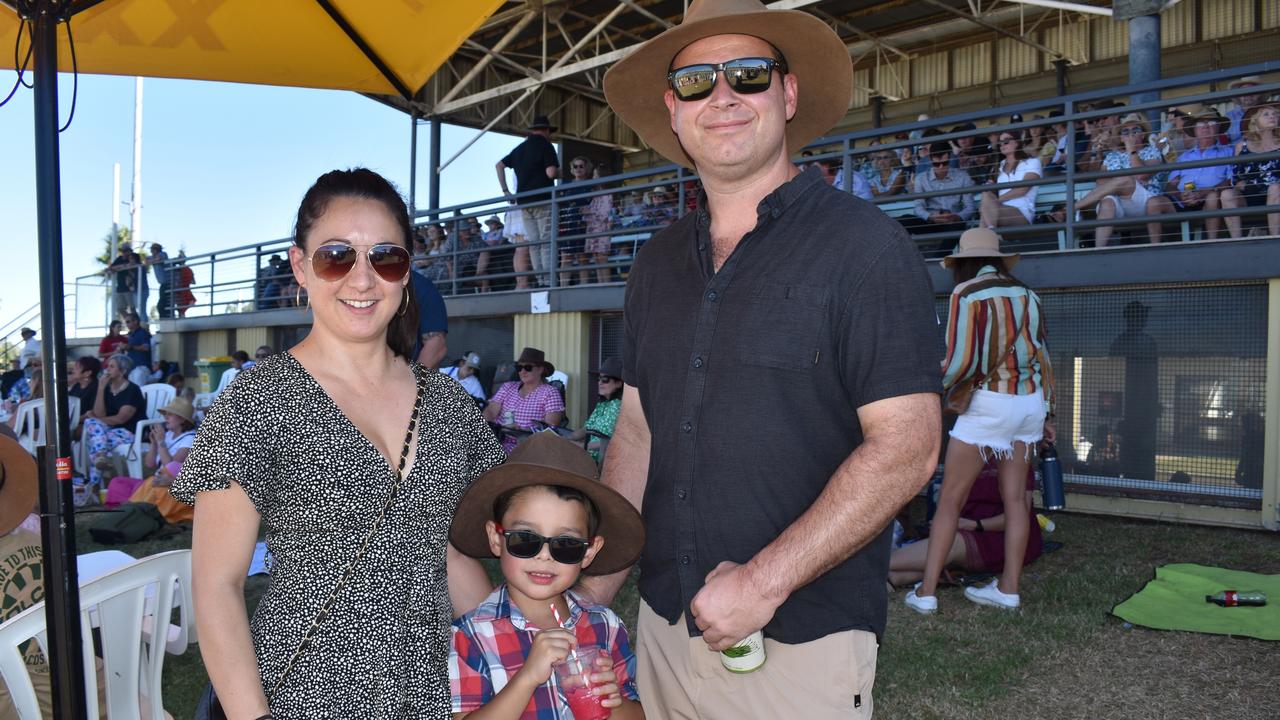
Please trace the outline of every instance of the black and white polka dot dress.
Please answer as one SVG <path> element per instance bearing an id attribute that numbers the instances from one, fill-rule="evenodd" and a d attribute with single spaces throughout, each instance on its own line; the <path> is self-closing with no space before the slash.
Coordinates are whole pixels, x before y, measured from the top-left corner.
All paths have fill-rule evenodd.
<path id="1" fill-rule="evenodd" d="M 280 720 L 374 718 L 450 718 L 447 661 L 451 608 L 445 576 L 448 530 L 459 498 L 473 479 L 506 457 L 468 394 L 452 378 L 414 366 L 421 387 L 416 457 L 368 550 L 309 644 L 270 701 L 271 712 Z M 261 515 L 272 560 L 269 587 L 250 621 L 263 688 L 269 693 L 294 654 L 307 629 L 367 535 L 394 484 L 394 469 L 343 413 L 302 365 L 288 353 L 280 353 L 241 373 L 214 402 L 171 493 L 179 500 L 193 503 L 200 491 L 222 489 L 237 481 Z"/>

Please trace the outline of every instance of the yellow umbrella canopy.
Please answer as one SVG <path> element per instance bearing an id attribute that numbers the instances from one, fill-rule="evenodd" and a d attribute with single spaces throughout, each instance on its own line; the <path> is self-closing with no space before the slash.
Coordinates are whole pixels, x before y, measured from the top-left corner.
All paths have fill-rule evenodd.
<path id="1" fill-rule="evenodd" d="M 69 3 L 88 7 L 72 16 L 71 27 L 78 70 L 85 73 L 145 76 L 348 90 L 410 98 L 480 24 L 502 4 L 502 0 L 103 0 L 95 4 L 83 1 Z M 21 21 L 15 13 L 0 11 L 0 48 L 13 48 Z M 59 28 L 59 70 L 69 73 L 73 64 L 66 29 Z M 0 68 L 13 68 L 13 53 L 0 50 Z"/>

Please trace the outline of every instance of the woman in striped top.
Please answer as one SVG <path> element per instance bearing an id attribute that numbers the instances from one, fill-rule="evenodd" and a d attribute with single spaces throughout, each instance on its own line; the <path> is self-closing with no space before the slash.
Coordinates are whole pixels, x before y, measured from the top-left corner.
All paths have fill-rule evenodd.
<path id="1" fill-rule="evenodd" d="M 936 586 L 955 536 L 960 511 L 987 457 L 995 456 L 1005 511 L 1005 565 L 1000 578 L 986 587 L 968 587 L 964 595 L 976 603 L 1009 609 L 1020 607 L 1018 584 L 1029 534 L 1025 481 L 1033 449 L 1041 440 L 1053 442 L 1053 383 L 1040 298 L 1008 272 L 1019 256 L 999 252 L 999 237 L 990 229 L 976 228 L 962 234 L 957 252 L 943 260 L 953 273 L 956 285 L 951 295 L 947 335 L 947 353 L 943 368 L 945 389 L 974 380 L 976 385 L 969 408 L 957 419 L 948 444 L 942 488 L 933 520 L 924 578 L 907 596 L 906 605 L 923 614 L 937 611 Z"/>

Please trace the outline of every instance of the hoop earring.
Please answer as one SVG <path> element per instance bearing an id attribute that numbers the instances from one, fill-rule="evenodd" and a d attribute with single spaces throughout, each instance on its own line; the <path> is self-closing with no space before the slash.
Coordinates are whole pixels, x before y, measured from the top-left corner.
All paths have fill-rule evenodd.
<path id="1" fill-rule="evenodd" d="M 404 297 L 401 308 L 397 312 L 397 316 L 403 317 L 407 312 L 410 303 L 409 290 L 406 285 L 404 288 Z"/>
<path id="2" fill-rule="evenodd" d="M 301 294 L 303 287 L 299 286 L 296 292 L 295 297 L 295 307 L 302 307 L 302 303 Z M 306 305 L 306 309 L 310 310 L 311 306 L 309 294 L 308 295 Z"/>

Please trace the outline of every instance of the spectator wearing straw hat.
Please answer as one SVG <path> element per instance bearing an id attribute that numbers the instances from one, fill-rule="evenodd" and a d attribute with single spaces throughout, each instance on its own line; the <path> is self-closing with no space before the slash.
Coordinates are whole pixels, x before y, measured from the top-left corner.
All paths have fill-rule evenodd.
<path id="1" fill-rule="evenodd" d="M 507 183 L 506 168 L 515 172 L 517 193 L 553 187 L 555 179 L 560 176 L 559 161 L 554 147 L 548 138 L 557 130 L 544 115 L 537 115 L 528 128 L 529 136 L 495 165 L 499 183 L 503 194 L 515 202 Z M 523 212 L 523 227 L 527 242 L 530 243 L 530 260 L 538 281 L 545 285 L 550 285 L 549 275 L 553 265 L 550 243 L 551 235 L 551 210 L 545 201 L 549 200 L 549 193 L 537 193 L 520 199 L 521 204 L 539 203 L 525 208 Z"/>
<path id="2" fill-rule="evenodd" d="M 918 252 L 900 225 L 872 205 L 829 187 L 818 170 L 796 168 L 791 159 L 844 116 L 854 82 L 846 45 L 830 27 L 804 11 L 767 9 L 759 0 L 698 0 L 679 23 L 611 67 L 603 83 L 610 106 L 657 154 L 696 171 L 704 186 L 695 210 L 654 235 L 639 252 L 627 283 L 623 404 L 605 462 L 604 480 L 642 509 L 649 539 L 639 564 L 638 682 L 643 704 L 656 717 L 866 718 L 871 716 L 877 637 L 884 631 L 890 520 L 924 483 L 935 468 L 939 438 L 939 340 L 932 291 Z M 768 660 L 749 676 L 722 669 L 711 650 L 725 650 L 761 630 Z M 587 582 L 596 600 L 609 600 L 625 578 L 617 575 Z"/>
<path id="3" fill-rule="evenodd" d="M 1076 203 L 1078 210 L 1097 206 L 1097 219 L 1119 219 L 1147 215 L 1148 199 L 1159 195 L 1159 181 L 1151 174 L 1108 176 L 1098 181 L 1093 189 Z M 1116 171 L 1163 163 L 1160 150 L 1146 142 L 1149 129 L 1146 119 L 1140 114 L 1132 113 L 1125 116 L 1116 130 L 1104 127 L 1097 131 L 1096 139 L 1106 150 L 1102 160 L 1102 169 Z M 1115 227 L 1108 225 L 1096 228 L 1095 247 L 1103 247 L 1109 244 Z M 1149 241 L 1158 242 L 1160 229 L 1157 223 L 1148 227 Z"/>
<path id="4" fill-rule="evenodd" d="M 1232 107 L 1225 112 L 1228 124 L 1226 131 L 1230 144 L 1235 144 L 1244 136 L 1247 126 L 1241 123 L 1249 109 L 1257 105 L 1262 98 L 1261 94 L 1257 92 L 1236 96 Z M 1262 84 L 1260 76 L 1245 76 L 1229 83 L 1228 89 L 1232 90 L 1256 87 Z"/>
<path id="5" fill-rule="evenodd" d="M 1223 165 L 1189 168 L 1176 168 L 1169 173 L 1164 194 L 1151 197 L 1146 204 L 1146 212 L 1151 215 L 1202 210 L 1215 210 L 1226 205 L 1226 194 L 1231 185 L 1232 166 Z M 1231 157 L 1233 152 L 1230 146 L 1218 142 L 1226 122 L 1215 110 L 1202 110 L 1194 119 L 1194 147 L 1178 155 L 1178 163 Z M 1222 224 L 1222 218 L 1205 218 L 1205 232 L 1208 239 L 1216 239 Z M 1228 231 L 1234 239 L 1240 236 L 1240 220 L 1236 218 L 1227 218 Z M 1153 223 L 1153 239 L 1159 235 L 1159 223 Z"/>

